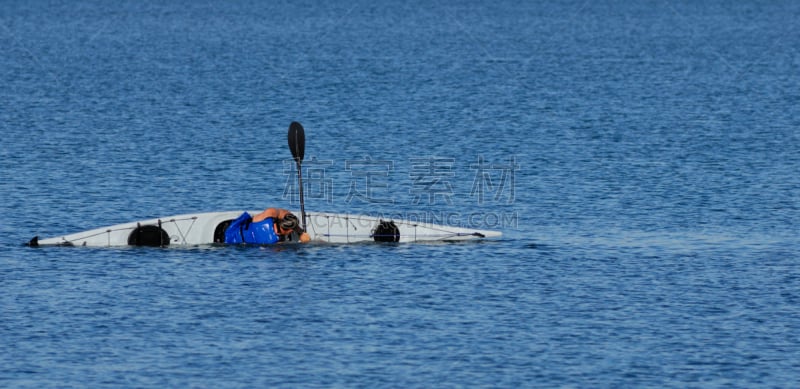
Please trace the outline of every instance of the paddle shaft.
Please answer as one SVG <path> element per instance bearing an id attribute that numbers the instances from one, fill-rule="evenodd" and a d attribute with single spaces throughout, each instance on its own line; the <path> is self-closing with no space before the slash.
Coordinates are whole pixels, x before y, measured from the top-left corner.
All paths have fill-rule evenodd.
<path id="1" fill-rule="evenodd" d="M 298 179 L 300 206 L 302 225 L 304 231 L 306 227 L 306 215 L 304 209 L 304 197 L 303 188 L 302 171 L 301 162 L 297 160 Z"/>

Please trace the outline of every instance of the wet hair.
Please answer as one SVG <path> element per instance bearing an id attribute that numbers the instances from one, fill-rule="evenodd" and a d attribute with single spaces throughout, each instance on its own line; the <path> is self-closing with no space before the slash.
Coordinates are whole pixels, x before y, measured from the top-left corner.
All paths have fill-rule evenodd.
<path id="1" fill-rule="evenodd" d="M 298 217 L 290 213 L 283 217 L 279 222 L 279 227 L 284 230 L 288 231 L 297 229 L 299 225 Z"/>

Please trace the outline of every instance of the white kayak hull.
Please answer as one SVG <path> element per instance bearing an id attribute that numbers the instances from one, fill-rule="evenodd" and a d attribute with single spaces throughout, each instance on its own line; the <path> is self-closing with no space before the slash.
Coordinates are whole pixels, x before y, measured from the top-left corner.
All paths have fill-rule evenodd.
<path id="1" fill-rule="evenodd" d="M 103 247 L 128 246 L 192 246 L 224 243 L 224 231 L 230 221 L 241 215 L 245 211 L 226 211 L 179 215 L 120 224 L 57 237 L 41 239 L 37 237 L 28 242 L 32 246 L 42 246 L 57 245 Z M 354 243 L 380 241 L 415 242 L 448 241 L 469 240 L 500 237 L 502 233 L 495 231 L 456 227 L 402 220 L 387 220 L 370 216 L 311 212 L 306 214 L 307 230 L 312 242 L 327 243 Z M 298 237 L 289 237 L 286 242 L 296 242 Z M 247 211 L 253 216 L 262 211 Z"/>

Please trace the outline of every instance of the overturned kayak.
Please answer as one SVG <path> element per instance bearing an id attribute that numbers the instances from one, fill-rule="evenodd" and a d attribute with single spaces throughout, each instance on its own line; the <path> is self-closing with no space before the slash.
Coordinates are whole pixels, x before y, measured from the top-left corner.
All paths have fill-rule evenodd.
<path id="1" fill-rule="evenodd" d="M 288 133 L 288 146 L 297 165 L 300 212 L 292 212 L 302 217 L 302 225 L 309 236 L 311 242 L 332 243 L 389 242 L 418 242 L 473 240 L 501 236 L 501 232 L 449 226 L 403 220 L 387 220 L 378 217 L 329 213 L 307 213 L 304 208 L 302 174 L 302 164 L 305 146 L 305 131 L 299 122 L 291 122 Z M 27 243 L 31 247 L 52 245 L 105 247 L 124 246 L 184 246 L 222 244 L 226 243 L 226 232 L 230 226 L 234 237 L 238 226 L 242 239 L 245 232 L 240 223 L 248 217 L 242 210 L 178 215 L 114 225 L 62 236 L 43 239 L 35 237 Z M 271 241 L 282 239 L 279 243 L 299 243 L 299 237 L 296 231 L 288 235 Z M 261 211 L 248 211 L 249 214 L 257 214 Z"/>
<path id="2" fill-rule="evenodd" d="M 103 247 L 126 246 L 186 246 L 220 244 L 225 243 L 225 230 L 243 211 L 214 212 L 179 215 L 119 224 L 61 236 L 41 239 L 37 236 L 29 241 L 29 246 L 82 246 Z M 305 213 L 306 229 L 313 243 L 410 242 L 454 241 L 501 237 L 500 232 L 402 220 L 389 220 L 370 216 L 328 213 Z M 298 243 L 297 234 L 291 234 L 283 243 Z M 252 211 L 252 215 L 261 211 Z"/>

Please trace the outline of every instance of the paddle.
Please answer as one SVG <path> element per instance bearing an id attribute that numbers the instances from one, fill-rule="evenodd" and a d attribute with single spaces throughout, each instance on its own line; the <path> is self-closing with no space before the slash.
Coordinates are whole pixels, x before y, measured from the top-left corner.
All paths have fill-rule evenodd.
<path id="1" fill-rule="evenodd" d="M 291 122 L 288 133 L 288 144 L 294 159 L 296 161 L 298 174 L 299 192 L 302 221 L 302 227 L 304 231 L 306 227 L 306 216 L 304 210 L 304 201 L 302 177 L 302 169 L 301 167 L 304 156 L 305 137 L 303 126 L 297 122 Z"/>

